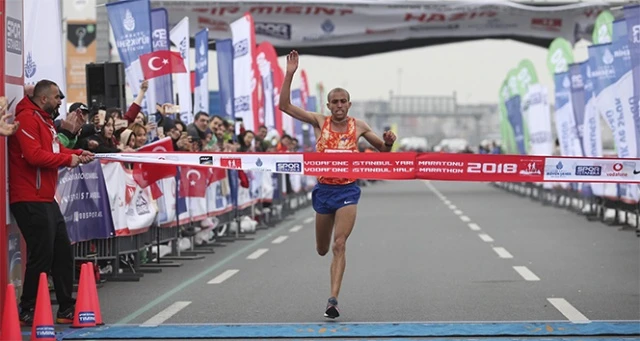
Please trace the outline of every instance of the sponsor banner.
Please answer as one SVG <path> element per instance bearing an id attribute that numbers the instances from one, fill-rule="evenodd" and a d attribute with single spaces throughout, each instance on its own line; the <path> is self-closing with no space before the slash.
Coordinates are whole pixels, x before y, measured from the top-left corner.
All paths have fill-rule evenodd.
<path id="1" fill-rule="evenodd" d="M 539 84 L 530 85 L 525 97 L 525 103 L 527 118 L 527 123 L 529 135 L 530 151 L 530 155 L 552 155 L 553 151 L 553 137 L 551 129 L 551 117 L 548 100 L 548 92 L 546 86 Z"/>
<path id="2" fill-rule="evenodd" d="M 62 24 L 60 7 L 62 2 L 51 0 L 43 1 L 24 1 L 24 27 L 10 16 L 7 16 L 8 37 L 12 37 L 16 30 L 24 30 L 24 85 L 34 85 L 43 78 L 55 82 L 65 96 L 59 109 L 60 118 L 66 118 L 67 106 L 68 101 L 66 97 L 67 91 L 64 68 L 63 55 L 60 32 L 62 32 Z M 8 38 L 6 48 L 8 52 L 19 52 L 23 47 L 17 45 L 17 40 Z M 11 7 L 18 6 L 12 2 Z"/>
<path id="3" fill-rule="evenodd" d="M 167 13 L 165 9 L 159 8 L 151 11 L 152 46 L 152 51 L 170 50 Z M 173 103 L 173 94 L 172 75 L 164 75 L 149 80 L 149 90 L 145 96 L 155 96 L 155 100 L 149 100 L 150 102 L 163 104 L 166 103 Z"/>
<path id="4" fill-rule="evenodd" d="M 183 60 L 186 71 L 186 73 L 180 73 L 175 75 L 175 83 L 177 90 L 178 100 L 174 103 L 180 107 L 180 118 L 185 124 L 189 124 L 193 123 L 194 115 L 192 107 L 191 90 L 191 83 L 189 61 L 189 49 L 190 45 L 189 36 L 189 19 L 185 17 L 169 31 L 170 40 L 178 49 Z"/>
<path id="5" fill-rule="evenodd" d="M 634 119 L 637 137 L 636 140 L 636 152 L 640 153 L 640 6 L 637 5 L 624 8 L 624 14 L 627 25 L 627 41 L 630 52 L 630 56 L 632 72 L 632 88 L 634 96 L 630 98 L 632 108 L 631 111 L 634 115 Z"/>
<path id="6" fill-rule="evenodd" d="M 195 47 L 196 51 L 195 62 L 196 62 L 195 69 L 195 85 L 194 94 L 195 98 L 194 103 L 195 108 L 194 112 L 202 111 L 209 114 L 209 96 L 208 73 L 208 51 L 209 53 L 208 44 L 208 29 L 203 29 L 195 35 Z"/>
<path id="7" fill-rule="evenodd" d="M 86 85 L 86 75 L 85 68 L 86 64 L 92 63 L 96 62 L 97 49 L 96 36 L 96 20 L 86 21 L 79 21 L 67 20 L 67 27 L 66 58 L 66 74 L 67 86 L 66 99 L 68 103 L 81 102 L 85 104 L 87 100 Z"/>
<path id="8" fill-rule="evenodd" d="M 151 11 L 149 7 L 149 0 L 131 0 L 127 1 L 114 2 L 106 4 L 107 12 L 111 29 L 113 33 L 116 46 L 121 60 L 125 69 L 126 81 L 132 92 L 134 99 L 139 92 L 140 86 L 144 79 L 139 59 L 139 56 L 153 51 L 151 31 Z M 151 101 L 153 96 L 147 96 L 146 100 L 142 104 L 142 111 L 146 113 L 154 111 L 155 103 Z"/>
<path id="9" fill-rule="evenodd" d="M 233 48 L 234 54 L 233 66 L 234 104 L 234 113 L 236 119 L 242 119 L 245 130 L 256 131 L 259 124 L 258 116 L 256 83 L 257 79 L 255 72 L 255 37 L 253 21 L 251 15 L 245 15 L 231 24 Z"/>
<path id="10" fill-rule="evenodd" d="M 227 119 L 235 120 L 234 107 L 234 90 L 233 57 L 234 53 L 232 39 L 224 39 L 222 40 L 216 40 L 216 51 L 218 76 L 220 103 L 220 112 L 223 117 Z"/>
<path id="11" fill-rule="evenodd" d="M 69 237 L 72 243 L 96 239 L 105 239 L 114 236 L 114 230 L 109 199 L 101 166 L 99 162 L 92 162 L 75 168 L 62 168 L 59 173 L 59 178 L 56 196 L 60 209 L 65 221 Z"/>
<path id="12" fill-rule="evenodd" d="M 314 46 L 341 45 L 403 40 L 412 38 L 455 37 L 521 36 L 550 39 L 562 37 L 573 42 L 583 38 L 590 41 L 594 21 L 600 12 L 609 7 L 603 3 L 582 3 L 563 6 L 532 7 L 503 1 L 489 1 L 457 3 L 429 2 L 412 3 L 398 2 L 349 1 L 329 3 L 300 1 L 244 1 L 240 3 L 223 2 L 213 7 L 201 1 L 155 0 L 153 5 L 168 9 L 170 23 L 174 24 L 189 15 L 192 33 L 204 27 L 210 30 L 212 39 L 228 38 L 229 24 L 248 13 L 253 16 L 256 24 L 256 38 L 258 43 L 267 41 L 277 47 L 300 48 Z"/>
<path id="13" fill-rule="evenodd" d="M 366 179 L 399 180 L 417 179 L 463 181 L 538 182 L 609 182 L 640 183 L 640 167 L 636 168 L 636 163 L 640 165 L 640 159 L 530 156 L 526 155 L 419 153 L 405 152 L 407 153 L 292 153 L 286 154 L 252 153 L 134 153 L 96 154 L 99 159 L 124 162 L 220 168 L 315 176 Z M 202 157 L 207 159 L 206 163 L 199 162 Z"/>

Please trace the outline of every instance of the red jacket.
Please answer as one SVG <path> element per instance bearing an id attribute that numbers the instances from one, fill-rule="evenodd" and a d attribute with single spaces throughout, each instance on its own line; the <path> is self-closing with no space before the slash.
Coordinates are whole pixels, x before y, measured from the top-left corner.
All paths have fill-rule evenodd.
<path id="1" fill-rule="evenodd" d="M 72 158 L 71 154 L 81 155 L 82 150 L 73 150 L 65 148 L 58 142 L 54 124 L 50 115 L 41 109 L 26 96 L 17 104 L 15 121 L 20 123 L 19 130 L 8 139 L 9 160 L 9 189 L 10 203 L 23 202 L 53 202 L 58 180 L 58 168 L 71 165 Z M 59 149 L 59 153 L 54 153 L 54 143 Z"/>

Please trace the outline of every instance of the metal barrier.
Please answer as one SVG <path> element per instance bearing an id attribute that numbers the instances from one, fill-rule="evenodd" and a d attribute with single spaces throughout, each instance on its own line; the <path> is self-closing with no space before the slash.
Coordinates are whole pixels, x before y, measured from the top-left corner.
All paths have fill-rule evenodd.
<path id="1" fill-rule="evenodd" d="M 620 230 L 635 230 L 636 236 L 640 238 L 640 203 L 626 203 L 619 198 L 615 198 L 592 196 L 585 196 L 580 192 L 570 188 L 562 188 L 558 187 L 548 188 L 543 188 L 543 186 L 535 183 L 514 183 L 492 183 L 493 186 L 518 195 L 524 197 L 528 197 L 533 200 L 538 201 L 543 205 L 566 209 L 580 215 L 583 215 L 588 221 L 599 221 L 610 226 L 620 226 Z M 607 212 L 611 212 L 613 209 L 613 216 L 608 217 Z"/>

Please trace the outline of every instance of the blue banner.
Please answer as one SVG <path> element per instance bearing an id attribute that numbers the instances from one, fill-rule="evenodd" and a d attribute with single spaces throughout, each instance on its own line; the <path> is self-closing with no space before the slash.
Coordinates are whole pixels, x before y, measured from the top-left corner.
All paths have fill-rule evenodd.
<path id="1" fill-rule="evenodd" d="M 318 108 L 317 105 L 318 101 L 316 96 L 309 96 L 307 99 L 307 105 L 306 110 L 310 112 L 318 112 Z M 311 146 L 311 151 L 315 151 L 316 140 L 315 133 L 315 129 L 312 127 L 310 127 L 309 132 Z"/>
<path id="2" fill-rule="evenodd" d="M 640 6 L 624 7 L 624 14 L 627 25 L 627 41 L 629 46 L 633 79 L 633 94 L 636 94 L 630 99 L 632 102 L 631 111 L 634 117 L 634 121 L 636 125 L 636 150 L 639 155 L 640 153 L 640 72 Z"/>
<path id="3" fill-rule="evenodd" d="M 612 44 L 608 43 L 606 44 L 592 45 L 588 47 L 588 53 L 589 57 L 588 61 L 590 68 L 590 78 L 593 82 L 593 86 L 595 97 L 599 96 L 601 92 L 610 86 L 615 82 L 615 71 L 613 64 L 614 57 L 612 51 Z"/>
<path id="4" fill-rule="evenodd" d="M 571 98 L 572 102 L 575 126 L 577 131 L 576 131 L 578 138 L 582 143 L 583 140 L 585 107 L 586 103 L 584 89 L 584 81 L 586 77 L 586 69 L 587 63 L 583 62 L 569 65 L 569 72 L 571 84 Z M 583 144 L 580 142 L 581 149 L 580 151 L 584 157 L 584 151 Z M 583 72 L 585 76 L 583 78 Z"/>
<path id="5" fill-rule="evenodd" d="M 127 82 L 131 89 L 133 97 L 136 97 L 143 79 L 142 69 L 139 63 L 139 55 L 146 54 L 152 52 L 151 24 L 151 13 L 149 0 L 126 0 L 118 2 L 106 4 L 107 11 L 110 25 L 112 29 L 116 45 L 120 58 L 124 65 Z M 144 112 L 148 112 L 146 101 L 143 101 L 142 107 Z"/>
<path id="6" fill-rule="evenodd" d="M 526 154 L 526 151 L 524 137 L 524 131 L 522 115 L 521 110 L 521 99 L 519 94 L 508 99 L 505 104 L 507 111 L 507 118 L 513 129 L 518 151 L 522 155 Z"/>
<path id="7" fill-rule="evenodd" d="M 291 133 L 292 138 L 297 138 L 299 145 L 302 145 L 303 140 L 303 136 L 302 121 L 296 119 L 294 122 L 294 132 Z M 302 94 L 300 89 L 293 89 L 290 96 L 292 104 L 301 108 L 302 108 Z"/>
<path id="8" fill-rule="evenodd" d="M 166 9 L 162 8 L 151 10 L 152 45 L 153 51 L 168 50 L 170 49 L 170 44 L 168 30 L 168 17 Z M 154 78 L 153 80 L 155 87 L 155 101 L 161 104 L 168 103 L 174 103 L 173 98 L 173 92 L 172 77 L 170 74 Z"/>
<path id="9" fill-rule="evenodd" d="M 78 242 L 96 239 L 107 239 L 115 235 L 109 199 L 100 162 L 95 161 L 75 168 L 62 168 L 59 172 L 59 179 L 56 194 L 61 212 L 64 217 L 69 237 L 72 242 Z"/>
<path id="10" fill-rule="evenodd" d="M 627 40 L 627 32 L 626 21 L 623 19 L 618 19 L 613 21 L 612 26 L 612 41 L 623 40 Z"/>
<path id="11" fill-rule="evenodd" d="M 216 48 L 219 86 L 220 102 L 220 116 L 229 119 L 235 120 L 234 104 L 234 78 L 233 65 L 234 51 L 232 41 L 231 39 L 226 39 L 222 40 L 216 40 Z"/>
<path id="12" fill-rule="evenodd" d="M 206 28 L 196 33 L 195 38 L 195 89 L 194 112 L 203 111 L 209 113 L 208 82 L 208 51 L 209 53 L 208 44 L 209 44 L 208 39 L 209 35 L 208 30 Z"/>

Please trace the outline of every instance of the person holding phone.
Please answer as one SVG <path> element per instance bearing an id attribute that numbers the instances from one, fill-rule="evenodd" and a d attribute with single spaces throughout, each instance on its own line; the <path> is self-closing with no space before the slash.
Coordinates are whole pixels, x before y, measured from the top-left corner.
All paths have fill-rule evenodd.
<path id="1" fill-rule="evenodd" d="M 328 318 L 336 318 L 340 316 L 338 308 L 338 297 L 346 264 L 346 243 L 355 225 L 357 208 L 361 192 L 354 178 L 319 177 L 318 182 L 312 192 L 312 204 L 316 214 L 316 250 L 321 257 L 328 254 L 333 234 L 333 257 L 330 269 L 330 297 L 327 303 L 324 316 Z M 316 143 L 316 150 L 321 153 L 342 152 L 358 152 L 358 139 L 363 136 L 373 147 L 382 152 L 390 152 L 396 139 L 394 132 L 385 131 L 382 138 L 378 137 L 366 122 L 347 116 L 351 105 L 349 92 L 342 88 L 335 88 L 327 94 L 327 107 L 332 114 L 326 117 L 323 115 L 309 112 L 292 104 L 290 98 L 292 80 L 299 63 L 298 53 L 294 50 L 288 54 L 286 72 L 280 95 L 279 109 L 294 118 L 309 124 L 315 129 Z"/>

